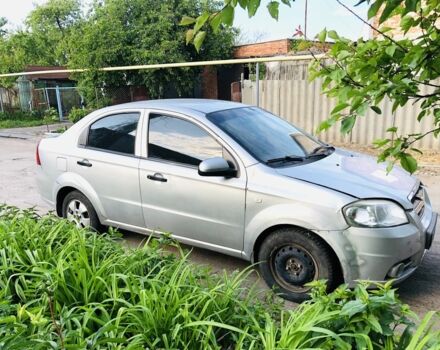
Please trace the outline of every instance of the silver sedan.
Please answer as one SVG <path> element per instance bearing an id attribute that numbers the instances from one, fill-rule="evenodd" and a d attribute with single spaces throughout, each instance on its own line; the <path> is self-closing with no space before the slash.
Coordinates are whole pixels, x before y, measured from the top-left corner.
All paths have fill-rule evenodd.
<path id="1" fill-rule="evenodd" d="M 414 177 L 396 166 L 390 174 L 371 157 L 338 149 L 323 143 L 280 118 L 258 108 L 232 102 L 190 99 L 137 102 L 105 108 L 91 113 L 58 137 L 42 139 L 37 148 L 38 184 L 43 198 L 56 208 L 56 212 L 81 227 L 91 226 L 97 230 L 110 226 L 146 234 L 172 233 L 173 237 L 184 243 L 213 250 L 259 263 L 261 273 L 268 285 L 284 297 L 293 301 L 305 301 L 310 290 L 309 282 L 320 279 L 327 280 L 329 291 L 343 281 L 352 285 L 357 280 L 386 281 L 391 279 L 402 281 L 415 271 L 432 243 L 437 217 L 433 211 L 425 187 Z"/>

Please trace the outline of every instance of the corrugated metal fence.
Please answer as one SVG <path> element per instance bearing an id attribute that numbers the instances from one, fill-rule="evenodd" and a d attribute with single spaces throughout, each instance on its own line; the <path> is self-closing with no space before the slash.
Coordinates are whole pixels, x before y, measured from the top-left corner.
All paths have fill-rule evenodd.
<path id="1" fill-rule="evenodd" d="M 260 80 L 260 107 L 280 116 L 314 135 L 319 124 L 330 116 L 331 111 L 336 105 L 335 100 L 329 98 L 322 94 L 321 89 L 322 81 L 319 79 L 308 83 L 307 76 L 308 63 L 298 62 L 290 62 L 266 67 L 265 80 Z M 328 130 L 316 136 L 327 142 L 348 142 L 366 145 L 371 143 L 376 139 L 388 137 L 386 129 L 394 125 L 398 128 L 400 134 L 423 133 L 433 129 L 433 116 L 427 116 L 419 123 L 416 118 L 420 110 L 419 105 L 408 103 L 404 108 L 399 108 L 394 114 L 391 112 L 392 104 L 389 100 L 384 100 L 380 106 L 382 114 L 378 115 L 370 109 L 364 117 L 359 117 L 351 135 L 341 135 L 338 124 Z M 242 101 L 247 104 L 256 105 L 255 82 L 245 79 L 242 90 Z M 416 145 L 421 148 L 440 150 L 440 138 L 435 138 L 432 134 L 427 136 Z"/>

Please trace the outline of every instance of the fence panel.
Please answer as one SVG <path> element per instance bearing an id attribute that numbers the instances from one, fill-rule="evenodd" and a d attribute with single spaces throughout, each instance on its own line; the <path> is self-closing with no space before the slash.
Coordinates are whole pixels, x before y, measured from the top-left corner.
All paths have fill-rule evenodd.
<path id="1" fill-rule="evenodd" d="M 266 79 L 260 81 L 259 106 L 280 116 L 310 133 L 316 134 L 316 130 L 320 123 L 329 118 L 331 111 L 336 105 L 335 100 L 329 98 L 322 94 L 322 80 L 318 79 L 312 82 L 308 82 L 306 74 L 308 63 L 295 62 L 294 64 L 288 63 L 295 69 L 289 68 L 280 69 L 281 74 L 275 74 L 272 69 L 266 72 Z M 383 113 L 379 115 L 369 109 L 365 117 L 359 117 L 351 134 L 343 135 L 339 130 L 339 124 L 316 136 L 327 142 L 338 142 L 342 143 L 351 142 L 359 144 L 370 144 L 376 139 L 383 138 L 389 136 L 385 129 L 395 124 L 401 134 L 423 133 L 433 129 L 433 116 L 426 116 L 421 122 L 417 122 L 417 116 L 420 111 L 420 103 L 408 103 L 402 108 L 398 108 L 393 115 L 392 110 L 392 103 L 386 98 L 379 106 Z M 256 105 L 256 82 L 248 80 L 244 80 L 242 90 L 242 101 L 247 104 Z M 440 150 L 440 140 L 431 134 L 427 136 L 416 144 L 418 148 Z M 430 87 L 424 87 L 420 93 L 426 94 L 430 91 Z M 303 68 L 297 68 L 300 64 Z M 274 77 L 278 79 L 267 79 Z"/>
<path id="2" fill-rule="evenodd" d="M 8 88 L 4 88 L 0 87 L 0 112 L 4 112 L 18 110 L 21 108 L 20 102 L 19 93 L 17 89 Z"/>

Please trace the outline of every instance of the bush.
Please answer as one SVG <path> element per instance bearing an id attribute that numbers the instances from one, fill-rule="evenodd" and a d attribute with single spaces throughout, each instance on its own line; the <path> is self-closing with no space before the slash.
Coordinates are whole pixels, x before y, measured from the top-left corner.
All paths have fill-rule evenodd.
<path id="1" fill-rule="evenodd" d="M 33 210 L 21 211 L 4 205 L 0 210 L 0 349 L 160 349 L 294 349 L 309 348 L 332 349 L 424 349 L 440 347 L 440 334 L 429 329 L 437 314 L 429 313 L 416 332 L 413 328 L 415 317 L 406 305 L 402 304 L 389 284 L 369 293 L 365 284 L 360 284 L 352 291 L 341 285 L 333 294 L 326 294 L 324 283 L 316 283 L 311 301 L 304 303 L 294 310 L 282 311 L 274 295 L 244 286 L 244 281 L 251 270 L 229 275 L 214 275 L 209 270 L 193 265 L 187 261 L 187 254 L 169 239 L 151 240 L 137 249 L 124 248 L 118 235 L 113 229 L 108 234 L 100 235 L 73 227 L 69 222 L 50 216 L 39 217 Z M 178 256 L 163 250 L 163 243 L 176 245 Z"/>
<path id="2" fill-rule="evenodd" d="M 43 118 L 47 124 L 53 123 L 55 122 L 59 122 L 59 116 L 58 111 L 54 108 L 51 107 L 43 112 Z"/>
<path id="3" fill-rule="evenodd" d="M 59 122 L 59 118 L 58 113 L 54 108 L 51 108 L 47 110 L 19 111 L 21 110 L 15 111 L 0 113 L 0 128 L 28 127 L 54 123 Z"/>
<path id="4" fill-rule="evenodd" d="M 87 115 L 91 113 L 94 110 L 88 109 L 72 108 L 68 116 L 68 118 L 72 123 L 76 123 Z"/>
<path id="5" fill-rule="evenodd" d="M 42 113 L 38 111 L 24 111 L 19 110 L 15 111 L 10 111 L 0 112 L 0 120 L 30 120 L 41 119 L 42 117 Z"/>

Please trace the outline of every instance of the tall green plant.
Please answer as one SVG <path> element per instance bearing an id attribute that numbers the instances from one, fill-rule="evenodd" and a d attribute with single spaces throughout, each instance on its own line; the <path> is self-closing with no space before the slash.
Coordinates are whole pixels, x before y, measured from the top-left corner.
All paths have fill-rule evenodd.
<path id="1" fill-rule="evenodd" d="M 293 310 L 282 310 L 280 300 L 270 292 L 263 292 L 245 282 L 251 269 L 231 274 L 214 274 L 206 268 L 195 266 L 187 261 L 188 254 L 169 238 L 151 239 L 136 249 L 125 247 L 119 234 L 112 230 L 103 236 L 87 230 L 79 230 L 70 223 L 50 215 L 39 217 L 33 210 L 21 211 L 13 207 L 0 206 L 0 349 L 229 349 L 438 349 L 440 345 L 440 334 L 431 327 L 438 321 L 438 313 L 429 313 L 417 329 L 413 329 L 416 317 L 397 297 L 390 283 L 372 291 L 367 291 L 367 283 L 362 283 L 352 290 L 343 285 L 331 294 L 326 294 L 323 281 L 315 284 L 311 301 L 304 303 Z M 172 254 L 163 249 L 165 244 L 173 244 L 177 249 L 177 254 Z"/>

